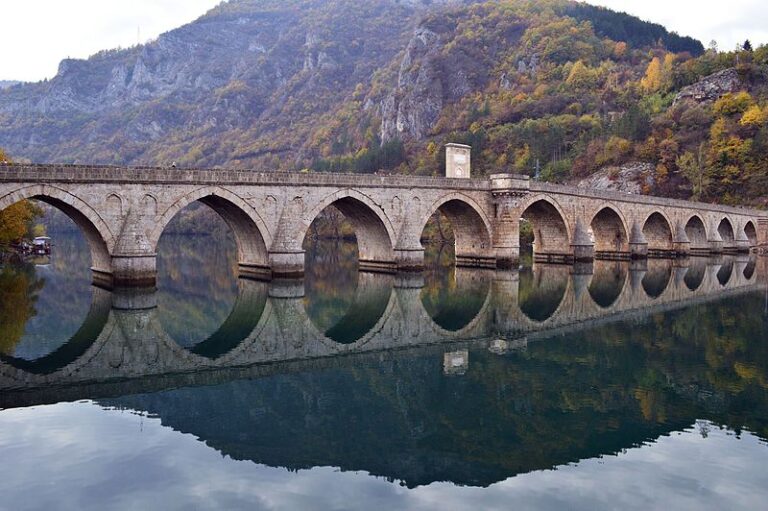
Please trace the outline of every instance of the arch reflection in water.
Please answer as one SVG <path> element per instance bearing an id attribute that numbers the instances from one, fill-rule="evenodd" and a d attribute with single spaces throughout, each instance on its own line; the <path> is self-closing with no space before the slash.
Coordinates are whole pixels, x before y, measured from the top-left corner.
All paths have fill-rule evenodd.
<path id="1" fill-rule="evenodd" d="M 589 286 L 589 293 L 596 304 L 603 308 L 609 308 L 617 301 L 624 290 L 628 274 L 628 265 L 620 262 L 594 261 L 594 273 Z"/>
<path id="2" fill-rule="evenodd" d="M 707 265 L 706 260 L 700 259 L 693 259 L 684 276 L 684 281 L 687 287 L 691 291 L 696 291 L 702 284 L 706 276 Z"/>
<path id="3" fill-rule="evenodd" d="M 78 360 L 96 341 L 102 333 L 108 321 L 112 305 L 110 293 L 101 289 L 94 289 L 92 305 L 88 314 L 77 332 L 54 351 L 44 356 L 32 360 L 0 354 L 0 360 L 27 373 L 40 375 L 51 374 Z"/>
<path id="4" fill-rule="evenodd" d="M 61 212 L 52 208 L 45 208 L 45 215 L 40 221 L 47 223 L 55 244 L 51 255 L 29 259 L 21 264 L 13 264 L 0 268 L 0 353 L 19 362 L 41 360 L 63 348 L 72 338 L 83 339 L 82 326 L 92 311 L 92 297 L 95 291 L 92 287 L 91 260 L 87 242 L 75 224 Z M 50 367 L 50 360 L 41 365 Z"/>
<path id="5" fill-rule="evenodd" d="M 212 339 L 216 338 L 223 325 L 233 325 L 237 316 L 243 309 L 237 275 L 238 257 L 236 242 L 229 227 L 219 215 L 206 206 L 196 205 L 185 209 L 170 222 L 158 245 L 158 293 L 157 302 L 159 319 L 164 332 L 181 346 L 192 351 L 199 349 L 212 353 L 222 351 L 212 347 Z M 197 234 L 197 224 L 211 226 L 211 234 Z"/>
<path id="6" fill-rule="evenodd" d="M 450 332 L 457 332 L 468 326 L 479 314 L 488 300 L 493 271 L 452 267 L 444 271 L 439 270 L 430 272 L 425 276 L 425 285 L 421 292 L 421 299 L 428 316 L 441 328 Z"/>
<path id="7" fill-rule="evenodd" d="M 648 297 L 655 299 L 662 296 L 670 283 L 672 275 L 672 262 L 664 259 L 650 259 L 648 263 L 647 271 L 643 277 L 642 281 L 642 285 Z"/>
<path id="8" fill-rule="evenodd" d="M 535 264 L 532 269 L 521 270 L 519 286 L 519 307 L 524 315 L 535 322 L 544 322 L 555 314 L 563 301 L 570 282 L 570 267 L 562 265 Z"/>
<path id="9" fill-rule="evenodd" d="M 305 281 L 306 294 L 304 300 L 304 307 L 313 325 L 326 337 L 340 344 L 351 344 L 358 341 L 371 331 L 384 315 L 392 296 L 393 286 L 393 276 L 384 274 L 358 272 L 354 255 L 358 249 L 354 241 L 343 241 L 319 239 L 308 248 Z"/>
<path id="10" fill-rule="evenodd" d="M 732 276 L 734 268 L 734 263 L 733 259 L 728 258 L 723 260 L 722 264 L 717 272 L 717 278 L 721 286 L 726 286 L 730 280 Z"/>

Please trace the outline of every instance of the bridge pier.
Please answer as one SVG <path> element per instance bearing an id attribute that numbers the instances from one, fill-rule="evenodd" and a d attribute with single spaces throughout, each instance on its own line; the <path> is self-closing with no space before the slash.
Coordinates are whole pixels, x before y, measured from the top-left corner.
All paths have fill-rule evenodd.
<path id="1" fill-rule="evenodd" d="M 420 246 L 419 247 L 403 248 L 395 248 L 395 267 L 398 272 L 419 272 L 424 270 L 425 264 L 425 249 Z"/>
<path id="2" fill-rule="evenodd" d="M 156 285 L 157 272 L 156 265 L 156 254 L 150 255 L 116 255 L 112 257 L 112 272 L 111 285 L 118 287 L 152 287 Z"/>
<path id="3" fill-rule="evenodd" d="M 300 278 L 304 276 L 305 260 L 305 250 L 286 250 L 284 251 L 269 251 L 269 258 L 272 278 Z"/>

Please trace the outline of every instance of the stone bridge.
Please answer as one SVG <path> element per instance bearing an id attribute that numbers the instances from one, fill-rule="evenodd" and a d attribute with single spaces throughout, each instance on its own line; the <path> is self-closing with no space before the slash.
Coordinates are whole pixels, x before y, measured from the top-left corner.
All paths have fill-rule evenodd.
<path id="1" fill-rule="evenodd" d="M 469 147 L 450 145 L 448 151 L 447 177 L 429 177 L 265 172 L 225 170 L 187 170 L 171 168 L 123 168 L 103 166 L 0 164 L 0 210 L 26 198 L 44 201 L 62 210 L 81 227 L 90 245 L 95 280 L 108 285 L 152 285 L 156 278 L 156 248 L 164 229 L 178 212 L 197 200 L 218 211 L 236 235 L 241 275 L 261 278 L 301 276 L 304 270 L 303 242 L 311 222 L 326 208 L 333 205 L 351 221 L 357 235 L 360 269 L 386 272 L 421 270 L 424 264 L 423 231 L 430 217 L 440 210 L 450 221 L 454 230 L 456 259 L 459 266 L 508 269 L 517 265 L 520 251 L 519 233 L 521 219 L 531 222 L 535 236 L 534 251 L 537 261 L 561 262 L 719 254 L 768 249 L 768 212 L 554 185 L 511 174 L 499 174 L 480 179 L 469 179 Z"/>
<path id="2" fill-rule="evenodd" d="M 106 389 L 127 381 L 136 392 L 215 382 L 228 378 L 252 377 L 317 366 L 338 357 L 385 355 L 399 349 L 433 350 L 445 357 L 445 372 L 460 375 L 468 369 L 468 346 L 480 343 L 497 354 L 524 347 L 531 341 L 627 319 L 638 320 L 654 314 L 736 294 L 765 290 L 768 259 L 743 256 L 681 262 L 654 260 L 629 263 L 602 261 L 582 266 L 536 264 L 532 272 L 523 273 L 472 269 L 457 269 L 457 285 L 459 294 L 480 293 L 471 311 L 463 302 L 460 308 L 444 311 L 427 311 L 418 276 L 360 273 L 355 303 L 337 324 L 321 330 L 307 312 L 302 281 L 264 283 L 248 279 L 240 280 L 240 295 L 229 317 L 210 338 L 192 347 L 182 347 L 164 331 L 156 304 L 156 291 L 123 290 L 115 293 L 95 287 L 91 310 L 79 331 L 57 350 L 35 361 L 0 355 L 0 408 L 103 396 Z M 524 294 L 520 292 L 520 279 L 532 279 Z"/>

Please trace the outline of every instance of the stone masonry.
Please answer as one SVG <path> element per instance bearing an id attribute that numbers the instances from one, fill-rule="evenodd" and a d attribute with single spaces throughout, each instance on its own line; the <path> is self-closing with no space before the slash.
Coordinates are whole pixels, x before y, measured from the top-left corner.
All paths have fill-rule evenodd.
<path id="1" fill-rule="evenodd" d="M 334 205 L 353 223 L 358 241 L 360 269 L 383 272 L 418 271 L 424 267 L 424 249 L 419 239 L 429 218 L 438 210 L 446 215 L 455 230 L 457 264 L 461 266 L 510 268 L 518 265 L 520 219 L 531 221 L 535 235 L 534 252 L 538 261 L 567 262 L 624 258 L 671 257 L 768 250 L 768 212 L 613 192 L 583 189 L 530 181 L 527 177 L 503 173 L 479 179 L 308 173 L 287 173 L 229 170 L 196 170 L 167 168 L 24 164 L 1 164 L 0 169 L 0 210 L 24 199 L 38 199 L 61 209 L 81 227 L 90 246 L 95 280 L 106 285 L 151 285 L 155 282 L 157 245 L 165 227 L 178 212 L 195 201 L 202 201 L 220 214 L 233 230 L 237 242 L 240 272 L 244 276 L 265 278 L 303 275 L 304 263 L 303 240 L 312 221 L 327 207 Z M 462 172 L 469 176 L 469 154 Z"/>

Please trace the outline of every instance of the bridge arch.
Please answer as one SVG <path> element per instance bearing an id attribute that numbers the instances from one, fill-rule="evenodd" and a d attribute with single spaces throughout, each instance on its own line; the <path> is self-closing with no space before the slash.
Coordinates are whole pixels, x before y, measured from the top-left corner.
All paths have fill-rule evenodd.
<path id="1" fill-rule="evenodd" d="M 395 265 L 394 250 L 395 232 L 390 220 L 386 215 L 381 207 L 368 196 L 356 190 L 350 189 L 344 189 L 327 196 L 316 205 L 305 218 L 301 228 L 305 239 L 312 224 L 319 215 L 327 208 L 332 206 L 342 213 L 354 228 L 358 249 L 358 258 L 361 269 L 380 270 L 393 270 Z"/>
<path id="2" fill-rule="evenodd" d="M 728 217 L 723 217 L 718 224 L 717 230 L 723 242 L 724 249 L 733 246 L 735 242 L 735 230 L 732 223 Z"/>
<path id="3" fill-rule="evenodd" d="M 561 206 L 550 196 L 541 194 L 532 197 L 523 203 L 520 216 L 532 224 L 534 236 L 534 255 L 538 257 L 559 257 L 571 255 L 570 243 L 573 238 L 569 224 L 566 220 L 566 216 Z"/>
<path id="4" fill-rule="evenodd" d="M 626 220 L 617 208 L 609 204 L 605 204 L 600 207 L 590 221 L 590 228 L 594 237 L 595 253 L 598 256 L 603 256 L 608 254 L 617 255 L 629 255 L 629 229 Z"/>
<path id="5" fill-rule="evenodd" d="M 267 247 L 271 245 L 272 237 L 265 223 L 256 211 L 245 200 L 228 190 L 218 187 L 202 187 L 180 198 L 163 212 L 150 236 L 149 241 L 155 252 L 163 232 L 176 214 L 194 202 L 199 201 L 215 211 L 223 218 L 234 234 L 238 252 L 238 259 L 241 269 L 247 269 L 254 272 L 266 271 L 269 267 Z"/>
<path id="6" fill-rule="evenodd" d="M 93 271 L 107 274 L 111 273 L 111 253 L 115 245 L 114 236 L 107 224 L 95 210 L 81 199 L 66 191 L 49 185 L 32 185 L 20 189 L 0 197 L 0 211 L 21 201 L 31 199 L 46 203 L 60 210 L 76 223 L 84 235 L 88 244 L 91 255 Z"/>
<path id="7" fill-rule="evenodd" d="M 754 221 L 748 220 L 744 226 L 744 233 L 749 242 L 749 246 L 753 247 L 757 246 L 758 242 L 757 230 Z"/>
<path id="8" fill-rule="evenodd" d="M 648 244 L 648 254 L 657 256 L 666 255 L 672 252 L 674 247 L 673 238 L 672 224 L 667 216 L 662 211 L 654 211 L 648 215 L 643 225 L 643 234 Z"/>
<path id="9" fill-rule="evenodd" d="M 441 197 L 430 206 L 418 225 L 422 227 L 418 235 L 422 234 L 428 221 L 435 213 L 440 212 L 450 221 L 454 232 L 456 264 L 460 266 L 466 264 L 473 266 L 495 266 L 495 260 L 492 247 L 492 224 L 482 207 L 470 197 L 464 194 L 454 192 Z"/>
<path id="10" fill-rule="evenodd" d="M 684 227 L 686 235 L 690 243 L 690 250 L 692 254 L 705 252 L 709 250 L 709 238 L 704 220 L 698 214 L 694 214 L 689 218 Z"/>

